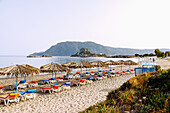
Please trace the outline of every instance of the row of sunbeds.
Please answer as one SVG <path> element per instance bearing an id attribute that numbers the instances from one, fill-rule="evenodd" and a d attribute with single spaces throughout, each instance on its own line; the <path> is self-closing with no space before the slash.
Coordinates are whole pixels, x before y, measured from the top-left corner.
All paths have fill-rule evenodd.
<path id="1" fill-rule="evenodd" d="M 20 81 L 18 85 L 9 85 L 9 86 L 11 90 L 17 87 L 18 89 L 22 88 L 24 89 L 28 87 L 33 87 L 38 86 L 38 81 L 40 84 L 40 82 L 44 84 L 45 83 L 49 84 L 53 84 L 53 85 L 44 87 L 40 87 L 40 88 L 43 93 L 48 92 L 50 93 L 55 92 L 59 92 L 63 90 L 66 90 L 71 88 L 71 86 L 78 86 L 88 84 L 93 82 L 94 81 L 103 79 L 112 77 L 117 76 L 128 73 L 133 73 L 134 71 L 135 70 L 130 70 L 119 72 L 114 72 L 114 69 L 111 73 L 111 71 L 101 71 L 99 72 L 103 74 L 95 75 L 98 73 L 96 72 L 87 72 L 82 74 L 80 73 L 79 72 L 74 74 L 74 76 L 79 77 L 83 75 L 84 76 L 90 76 L 85 79 L 80 78 L 82 79 L 71 80 L 72 78 L 73 77 L 68 77 L 71 76 L 73 76 L 73 74 L 71 74 L 68 76 L 64 77 L 53 78 L 47 79 L 37 80 L 29 82 L 25 82 L 27 81 L 25 80 Z M 25 101 L 24 100 L 32 98 L 35 98 L 35 93 L 36 89 L 31 89 L 33 90 L 28 90 L 24 92 L 22 91 L 17 92 L 8 94 L 0 95 L 0 101 L 3 101 L 4 103 L 4 105 L 8 105 L 9 102 L 19 102 L 21 100 Z M 54 84 L 56 79 L 59 81 L 62 81 L 66 79 L 70 79 L 70 81 L 66 82 L 62 84 Z M 3 86 L 0 86 L 0 93 L 4 92 L 3 91 Z"/>

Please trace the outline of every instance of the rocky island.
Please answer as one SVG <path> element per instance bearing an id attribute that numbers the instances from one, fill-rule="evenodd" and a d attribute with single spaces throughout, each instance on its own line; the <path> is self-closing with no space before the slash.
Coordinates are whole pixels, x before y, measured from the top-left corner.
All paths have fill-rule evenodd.
<path id="1" fill-rule="evenodd" d="M 99 54 L 96 54 L 90 52 L 90 50 L 89 52 L 87 48 L 81 48 L 80 51 L 73 55 L 70 56 L 73 57 L 106 57 L 106 54 L 101 54 L 103 53 Z"/>

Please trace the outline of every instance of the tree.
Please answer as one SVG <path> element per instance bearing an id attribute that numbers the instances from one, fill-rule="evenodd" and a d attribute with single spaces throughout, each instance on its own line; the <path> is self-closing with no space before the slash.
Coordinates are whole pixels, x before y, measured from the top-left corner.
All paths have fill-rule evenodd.
<path id="1" fill-rule="evenodd" d="M 155 53 L 157 57 L 165 57 L 165 53 L 160 51 L 159 49 L 155 49 Z"/>
<path id="2" fill-rule="evenodd" d="M 170 56 L 170 51 L 166 51 L 165 53 L 165 57 L 166 55 Z"/>
<path id="3" fill-rule="evenodd" d="M 158 56 L 162 53 L 161 52 L 159 49 L 155 49 L 155 55 Z"/>

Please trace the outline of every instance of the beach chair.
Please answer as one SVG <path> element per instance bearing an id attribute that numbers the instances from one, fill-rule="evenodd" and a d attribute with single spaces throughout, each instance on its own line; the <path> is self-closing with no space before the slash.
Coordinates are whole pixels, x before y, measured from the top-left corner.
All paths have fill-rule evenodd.
<path id="1" fill-rule="evenodd" d="M 111 73 L 107 76 L 110 77 L 112 77 L 110 78 L 115 77 L 115 73 Z"/>
<path id="2" fill-rule="evenodd" d="M 57 78 L 50 78 L 49 81 L 49 83 L 55 83 L 55 79 Z"/>
<path id="3" fill-rule="evenodd" d="M 73 87 L 74 85 L 79 86 L 80 84 L 80 82 L 79 81 L 71 80 L 73 81 L 68 81 L 72 83 L 71 84 Z"/>
<path id="4" fill-rule="evenodd" d="M 43 84 L 49 84 L 50 82 L 50 80 L 48 79 L 42 79 L 38 81 L 41 82 Z"/>
<path id="5" fill-rule="evenodd" d="M 0 95 L 0 101 L 3 101 L 5 106 L 6 104 L 7 106 L 8 100 L 7 102 L 9 94 L 3 94 L 5 95 Z"/>
<path id="6" fill-rule="evenodd" d="M 81 85 L 85 85 L 86 83 L 86 79 L 81 79 L 83 80 L 79 80 L 79 84 Z"/>
<path id="7" fill-rule="evenodd" d="M 86 76 L 90 76 L 90 72 L 86 72 L 86 74 L 85 72 Z"/>
<path id="8" fill-rule="evenodd" d="M 103 76 L 103 79 L 106 79 L 108 74 L 103 74 L 102 78 Z"/>
<path id="9" fill-rule="evenodd" d="M 34 92 L 37 90 L 35 89 L 30 89 L 32 90 L 27 90 L 24 95 L 26 101 L 26 99 L 29 99 L 37 97 L 36 96 L 36 94 Z"/>
<path id="10" fill-rule="evenodd" d="M 92 77 L 89 77 L 85 80 L 87 80 L 86 83 L 92 83 L 94 79 L 95 80 L 98 78 L 96 77 L 90 76 Z"/>
<path id="11" fill-rule="evenodd" d="M 104 75 L 99 75 L 97 76 L 98 80 L 102 80 L 103 79 L 102 76 Z"/>
<path id="12" fill-rule="evenodd" d="M 0 93 L 3 93 L 3 86 L 0 86 Z"/>
<path id="13" fill-rule="evenodd" d="M 60 83 L 59 85 L 56 85 L 52 87 L 52 91 L 54 92 L 58 92 L 62 90 Z"/>
<path id="14" fill-rule="evenodd" d="M 135 72 L 132 68 L 132 70 L 130 70 L 130 73 L 134 73 Z"/>
<path id="15" fill-rule="evenodd" d="M 34 80 L 36 81 L 32 81 L 29 83 L 30 87 L 33 87 L 38 86 L 38 80 Z"/>
<path id="16" fill-rule="evenodd" d="M 61 91 L 61 87 L 60 86 L 62 85 L 54 85 L 56 86 L 48 87 L 40 87 L 41 90 L 44 94 L 47 90 L 49 93 L 55 92 L 57 92 Z"/>
<path id="17" fill-rule="evenodd" d="M 126 73 L 129 74 L 130 72 L 130 70 L 127 70 Z"/>
<path id="18" fill-rule="evenodd" d="M 57 80 L 58 81 L 63 81 L 64 77 L 60 77 L 56 78 Z"/>
<path id="19" fill-rule="evenodd" d="M 67 90 L 71 88 L 71 86 L 70 88 L 71 82 L 67 82 L 61 85 L 62 90 Z"/>
<path id="20" fill-rule="evenodd" d="M 126 71 L 122 71 L 122 75 L 125 75 L 126 73 Z"/>
<path id="21" fill-rule="evenodd" d="M 13 85 L 9 85 L 9 89 L 12 90 L 13 90 L 19 85 L 17 84 L 18 85 L 15 84 Z"/>
<path id="22" fill-rule="evenodd" d="M 18 92 L 20 93 L 19 96 L 21 100 L 26 100 L 25 97 L 25 93 L 27 92 L 21 91 Z"/>
<path id="23" fill-rule="evenodd" d="M 40 87 L 41 90 L 44 94 L 47 90 L 49 93 L 52 93 L 52 87 Z"/>
<path id="24" fill-rule="evenodd" d="M 18 92 L 19 93 L 14 93 L 8 94 L 0 95 L 0 100 L 3 101 L 4 101 L 4 105 L 8 105 L 8 103 L 14 102 L 18 103 L 16 102 L 19 102 L 19 97 L 18 97 L 20 93 Z"/>
<path id="25" fill-rule="evenodd" d="M 119 76 L 120 74 L 121 73 L 117 72 L 116 71 L 115 76 Z"/>

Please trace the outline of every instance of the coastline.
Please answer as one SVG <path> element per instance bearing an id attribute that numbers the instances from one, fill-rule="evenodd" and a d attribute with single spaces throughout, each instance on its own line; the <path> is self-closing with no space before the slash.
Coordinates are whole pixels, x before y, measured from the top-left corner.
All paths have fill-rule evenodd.
<path id="1" fill-rule="evenodd" d="M 50 113 L 54 112 L 63 113 L 73 113 L 77 112 L 82 111 L 93 105 L 94 105 L 98 102 L 100 102 L 106 100 L 107 95 L 111 90 L 119 88 L 123 83 L 127 81 L 131 78 L 134 77 L 134 74 L 126 74 L 128 75 L 124 75 L 112 78 L 108 78 L 103 80 L 93 82 L 93 83 L 78 87 L 73 87 L 69 90 L 64 91 L 57 93 L 50 94 L 48 93 L 43 93 L 37 92 L 36 95 L 37 95 L 35 99 L 31 100 L 24 101 L 17 103 L 18 104 L 13 103 L 8 106 L 4 106 L 2 103 L 0 106 L 0 112 L 10 113 L 11 112 L 18 112 L 18 113 L 22 112 L 24 113 L 31 112 L 35 113 L 36 112 L 44 113 L 48 112 Z M 157 58 L 156 63 L 167 70 L 170 66 L 170 59 L 163 59 Z M 51 75 L 38 75 L 40 76 L 35 76 L 34 80 L 37 79 L 51 78 Z M 0 84 L 1 83 L 11 84 L 15 78 L 10 80 L 8 78 L 8 83 L 4 80 L 0 80 Z M 129 66 L 125 66 L 124 65 L 123 70 L 125 70 L 129 68 Z M 120 71 L 120 67 L 115 67 L 116 71 Z M 131 69 L 136 67 L 138 66 L 131 66 Z M 31 77 L 27 79 L 29 80 L 28 81 L 32 79 Z M 57 75 L 61 77 L 61 74 Z"/>
<path id="2" fill-rule="evenodd" d="M 55 93 L 51 94 L 47 93 L 44 94 L 40 93 L 35 94 L 37 95 L 35 99 L 31 100 L 24 101 L 17 104 L 13 103 L 11 105 L 7 106 L 0 105 L 0 112 L 7 112 L 5 113 L 12 112 L 25 112 L 23 113 L 30 112 L 38 112 L 43 113 L 47 112 L 52 113 L 52 112 L 63 113 L 73 113 L 85 110 L 87 108 L 92 105 L 96 104 L 98 102 L 103 101 L 105 100 L 107 95 L 110 91 L 119 87 L 125 82 L 131 78 L 134 77 L 134 74 L 126 74 L 128 75 L 124 75 L 112 78 L 108 78 L 103 80 L 93 82 L 93 83 L 78 87 L 73 87 L 69 90 L 64 91 L 57 93 Z M 128 66 L 125 67 L 128 68 Z"/>

